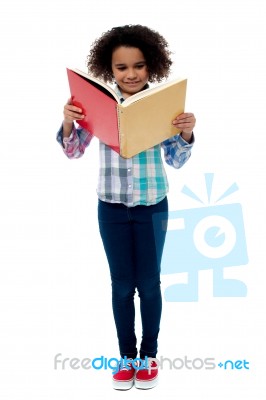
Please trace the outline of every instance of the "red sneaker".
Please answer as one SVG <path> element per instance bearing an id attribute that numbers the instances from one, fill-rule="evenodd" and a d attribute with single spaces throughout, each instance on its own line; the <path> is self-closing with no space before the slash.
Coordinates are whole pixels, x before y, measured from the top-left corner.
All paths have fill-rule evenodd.
<path id="1" fill-rule="evenodd" d="M 136 370 L 132 364 L 133 359 L 131 358 L 130 358 L 126 360 L 128 361 L 121 361 L 119 365 L 119 369 L 113 376 L 112 383 L 113 381 L 113 388 L 119 390 L 126 390 L 130 389 L 133 385 L 134 383 L 134 379 L 136 371 Z"/>
<path id="2" fill-rule="evenodd" d="M 148 358 L 148 367 L 146 368 L 137 370 L 135 378 L 135 387 L 139 389 L 150 389 L 156 386 L 158 382 L 158 366 L 156 362 L 153 358 Z"/>

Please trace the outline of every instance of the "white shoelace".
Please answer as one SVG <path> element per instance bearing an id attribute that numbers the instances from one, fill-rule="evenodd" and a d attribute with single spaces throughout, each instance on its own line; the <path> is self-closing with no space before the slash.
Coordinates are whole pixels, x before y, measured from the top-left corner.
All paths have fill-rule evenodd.
<path id="1" fill-rule="evenodd" d="M 120 371 L 127 370 L 131 369 L 127 367 L 133 367 L 132 362 L 130 362 L 134 360 L 131 358 L 127 359 L 130 361 L 126 363 L 126 366 L 123 360 L 120 365 L 121 365 L 121 368 L 119 368 Z"/>

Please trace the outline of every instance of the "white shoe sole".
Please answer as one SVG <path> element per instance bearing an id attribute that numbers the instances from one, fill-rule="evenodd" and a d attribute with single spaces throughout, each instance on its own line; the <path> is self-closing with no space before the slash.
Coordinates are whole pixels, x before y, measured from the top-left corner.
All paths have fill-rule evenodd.
<path id="1" fill-rule="evenodd" d="M 113 380 L 112 383 L 114 389 L 119 390 L 128 390 L 132 388 L 134 384 L 134 379 L 126 381 L 119 381 Z"/>
<path id="2" fill-rule="evenodd" d="M 138 389 L 151 389 L 155 387 L 158 383 L 159 377 L 158 379 L 158 376 L 154 378 L 154 379 L 146 381 L 140 380 L 135 379 L 135 387 Z"/>

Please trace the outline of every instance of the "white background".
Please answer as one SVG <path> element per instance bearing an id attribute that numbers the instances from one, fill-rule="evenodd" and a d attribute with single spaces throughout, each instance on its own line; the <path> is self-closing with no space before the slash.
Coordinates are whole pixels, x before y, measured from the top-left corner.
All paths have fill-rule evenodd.
<path id="1" fill-rule="evenodd" d="M 264 1 L 254 0 L 234 1 L 230 0 L 132 1 L 50 1 L 11 0 L 1 3 L 0 17 L 1 71 L 0 186 L 1 340 L 1 399 L 97 399 L 129 397 L 179 399 L 262 399 L 265 393 L 263 381 L 265 362 L 265 231 L 265 202 L 262 190 L 265 182 L 265 34 Z M 56 354 L 71 358 L 118 357 L 118 349 L 111 308 L 111 293 L 108 267 L 98 231 L 96 191 L 98 158 L 98 142 L 94 140 L 82 159 L 70 161 L 65 157 L 55 139 L 62 117 L 63 106 L 69 95 L 65 68 L 69 66 L 85 69 L 85 60 L 92 42 L 107 29 L 129 23 L 139 23 L 157 30 L 168 39 L 174 60 L 173 77 L 188 77 L 187 111 L 194 112 L 197 118 L 196 141 L 191 161 L 179 171 L 167 167 L 170 186 L 170 210 L 199 206 L 179 192 L 185 183 L 201 197 L 205 197 L 204 172 L 215 173 L 215 192 L 218 196 L 236 181 L 240 190 L 225 201 L 242 203 L 249 257 L 249 265 L 228 269 L 226 275 L 244 280 L 249 290 L 246 298 L 212 298 L 212 271 L 199 272 L 199 301 L 195 303 L 164 303 L 158 354 L 170 358 L 183 357 L 196 358 L 215 357 L 216 361 L 244 359 L 250 361 L 250 370 L 171 370 L 167 367 L 161 372 L 161 384 L 152 391 L 144 392 L 134 389 L 124 394 L 111 389 L 111 371 L 54 370 L 53 361 Z M 162 286 L 171 283 L 171 277 L 162 277 Z M 137 332 L 140 340 L 140 322 L 137 318 Z"/>

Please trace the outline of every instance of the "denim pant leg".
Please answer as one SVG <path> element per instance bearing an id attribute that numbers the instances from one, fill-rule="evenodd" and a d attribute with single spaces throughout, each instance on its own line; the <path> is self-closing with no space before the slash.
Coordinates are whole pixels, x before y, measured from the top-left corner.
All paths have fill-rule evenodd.
<path id="1" fill-rule="evenodd" d="M 140 351 L 140 357 L 156 357 L 158 337 L 162 305 L 160 285 L 160 264 L 166 231 L 162 229 L 156 232 L 156 244 L 152 216 L 156 212 L 162 212 L 165 220 L 168 210 L 167 197 L 159 203 L 151 206 L 138 206 L 129 208 L 121 204 L 112 204 L 99 201 L 98 214 L 100 231 L 109 265 L 112 283 L 112 301 L 114 317 L 116 325 L 121 358 L 125 356 L 135 358 L 137 354 L 135 330 L 135 316 L 134 299 L 135 289 L 137 286 L 140 299 L 142 326 L 142 339 Z"/>
<path id="2" fill-rule="evenodd" d="M 117 333 L 120 353 L 121 357 L 127 356 L 134 359 L 137 355 L 135 328 L 135 314 L 134 297 L 136 284 L 135 277 L 133 236 L 132 225 L 128 217 L 128 208 L 122 204 L 115 204 L 104 202 L 99 199 L 98 208 L 99 229 L 109 265 L 112 285 L 112 304 L 113 312 Z"/>
<path id="3" fill-rule="evenodd" d="M 133 224 L 134 236 L 135 265 L 136 271 L 136 285 L 140 299 L 140 306 L 142 325 L 142 339 L 140 347 L 140 357 L 156 357 L 158 345 L 158 338 L 162 307 L 162 302 L 160 282 L 161 260 L 165 239 L 168 215 L 168 205 L 167 198 L 152 206 L 141 206 L 130 209 Z M 153 215 L 158 212 L 159 220 L 163 221 L 164 229 L 158 229 L 154 232 Z M 157 222 L 157 227 L 161 224 Z"/>

